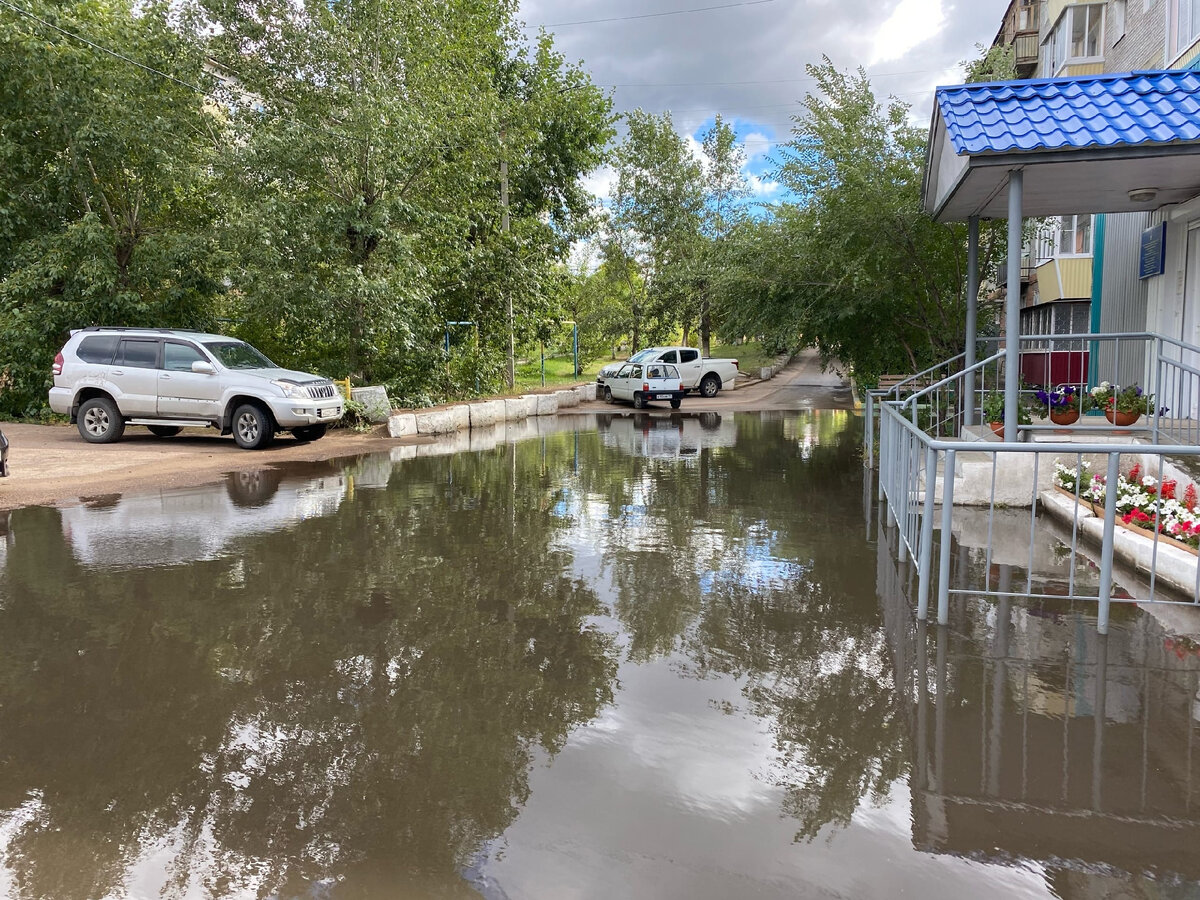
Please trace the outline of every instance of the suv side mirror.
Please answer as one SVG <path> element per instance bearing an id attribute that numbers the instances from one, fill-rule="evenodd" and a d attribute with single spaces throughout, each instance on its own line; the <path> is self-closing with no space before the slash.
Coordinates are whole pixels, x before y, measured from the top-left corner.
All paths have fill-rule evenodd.
<path id="1" fill-rule="evenodd" d="M 192 372 L 210 375 L 215 375 L 215 368 L 210 362 L 204 361 L 196 361 L 192 363 L 191 370 Z"/>

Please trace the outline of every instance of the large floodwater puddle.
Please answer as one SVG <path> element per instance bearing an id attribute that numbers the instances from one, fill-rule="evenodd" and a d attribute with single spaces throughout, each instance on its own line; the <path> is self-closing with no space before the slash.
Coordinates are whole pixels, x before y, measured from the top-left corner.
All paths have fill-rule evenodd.
<path id="1" fill-rule="evenodd" d="M 1123 606 L 1103 640 L 1088 607 L 956 599 L 949 628 L 917 628 L 859 461 L 860 421 L 846 412 L 748 416 L 611 416 L 513 443 L 497 437 L 450 456 L 397 454 L 237 477 L 214 487 L 95 499 L 66 509 L 22 508 L 0 519 L 0 896 L 16 898 L 463 898 L 998 897 L 1195 897 L 1200 891 L 1196 729 L 1200 646 L 1171 636 L 1154 616 Z"/>

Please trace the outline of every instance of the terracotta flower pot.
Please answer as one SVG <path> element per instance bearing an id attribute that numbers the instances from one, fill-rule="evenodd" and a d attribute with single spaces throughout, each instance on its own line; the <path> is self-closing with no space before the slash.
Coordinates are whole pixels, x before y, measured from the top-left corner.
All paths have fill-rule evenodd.
<path id="1" fill-rule="evenodd" d="M 1109 422 L 1118 426 L 1131 426 L 1140 419 L 1141 413 L 1128 413 L 1119 411 L 1112 409 L 1106 409 L 1104 413 Z"/>
<path id="2" fill-rule="evenodd" d="M 1004 421 L 996 421 L 988 423 L 992 431 L 1002 440 L 1004 436 Z"/>
<path id="3" fill-rule="evenodd" d="M 1066 408 L 1059 409 L 1051 408 L 1049 411 L 1049 418 L 1051 422 L 1057 425 L 1069 425 L 1073 424 L 1079 419 L 1080 413 L 1078 409 Z"/>

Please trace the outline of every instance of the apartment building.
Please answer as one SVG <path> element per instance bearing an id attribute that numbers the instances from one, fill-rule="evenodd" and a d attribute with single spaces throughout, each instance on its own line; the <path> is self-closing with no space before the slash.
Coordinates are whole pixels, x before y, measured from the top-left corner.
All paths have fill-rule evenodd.
<path id="1" fill-rule="evenodd" d="M 1022 332 L 1056 334 L 1087 332 L 1154 331 L 1200 345 L 1200 318 L 1194 311 L 1200 303 L 1200 199 L 1154 212 L 1096 215 L 1084 210 L 1063 210 L 1061 215 L 1045 221 L 1025 248 L 1022 269 Z M 1200 0 L 1012 0 L 1007 8 L 995 43 L 1015 48 L 1019 77 L 1051 78 L 1143 70 L 1200 68 Z M 1107 359 L 1102 348 L 1097 364 L 1117 363 L 1117 378 L 1128 383 L 1143 378 L 1145 350 L 1130 345 L 1117 360 Z M 1164 248 L 1162 264 L 1149 270 L 1143 265 L 1144 241 L 1160 240 Z M 1030 31 L 1037 28 L 1038 63 L 1030 65 Z"/>

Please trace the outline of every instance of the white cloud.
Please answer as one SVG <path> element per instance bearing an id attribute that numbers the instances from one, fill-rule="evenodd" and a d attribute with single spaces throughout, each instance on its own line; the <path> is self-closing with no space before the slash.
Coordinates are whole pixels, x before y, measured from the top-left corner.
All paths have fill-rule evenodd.
<path id="1" fill-rule="evenodd" d="M 876 33 L 870 64 L 899 59 L 918 46 L 936 37 L 946 25 L 946 16 L 942 0 L 901 0 Z"/>
<path id="2" fill-rule="evenodd" d="M 747 161 L 752 162 L 758 159 L 766 157 L 770 152 L 774 142 L 765 135 L 759 132 L 753 132 L 746 135 L 742 141 Z"/>
<path id="3" fill-rule="evenodd" d="M 582 178 L 582 186 L 601 201 L 608 199 L 617 179 L 617 172 L 609 166 L 604 166 L 589 173 Z"/>
<path id="4" fill-rule="evenodd" d="M 771 180 L 767 177 L 746 173 L 746 178 L 753 196 L 759 198 L 766 198 L 775 194 L 781 190 L 781 186 L 778 182 Z"/>

